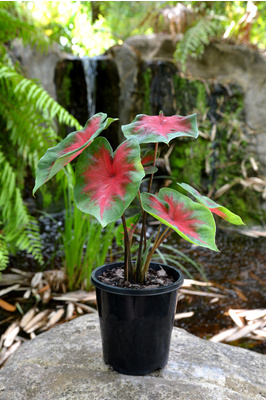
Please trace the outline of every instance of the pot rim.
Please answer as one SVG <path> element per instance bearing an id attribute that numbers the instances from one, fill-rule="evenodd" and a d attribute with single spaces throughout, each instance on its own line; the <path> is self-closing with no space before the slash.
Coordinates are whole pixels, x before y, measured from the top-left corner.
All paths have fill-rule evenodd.
<path id="1" fill-rule="evenodd" d="M 97 268 L 92 271 L 91 277 L 91 281 L 94 286 L 99 289 L 106 291 L 110 293 L 114 293 L 119 295 L 136 296 L 150 296 L 163 294 L 171 292 L 177 290 L 182 286 L 184 279 L 182 274 L 177 268 L 163 264 L 164 263 L 152 262 L 150 263 L 150 267 L 156 267 L 160 266 L 164 268 L 168 273 L 170 269 L 174 274 L 178 273 L 179 275 L 175 282 L 169 285 L 157 288 L 145 289 L 140 289 L 122 288 L 114 286 L 108 285 L 98 280 L 97 277 L 106 269 L 111 269 L 120 266 L 124 264 L 123 262 L 116 262 L 114 263 L 106 264 Z"/>

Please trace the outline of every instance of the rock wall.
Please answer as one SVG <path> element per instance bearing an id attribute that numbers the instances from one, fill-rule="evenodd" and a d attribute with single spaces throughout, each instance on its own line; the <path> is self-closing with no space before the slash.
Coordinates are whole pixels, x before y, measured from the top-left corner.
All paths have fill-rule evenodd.
<path id="1" fill-rule="evenodd" d="M 215 80 L 224 83 L 238 83 L 242 88 L 245 95 L 245 107 L 246 123 L 254 132 L 254 141 L 256 152 L 266 172 L 266 115 L 265 111 L 266 91 L 266 58 L 254 50 L 243 46 L 230 45 L 225 43 L 212 43 L 206 50 L 203 57 L 198 60 L 190 60 L 187 67 L 187 73 L 192 76 L 208 80 Z"/>
<path id="2" fill-rule="evenodd" d="M 246 122 L 249 127 L 254 131 L 254 142 L 255 150 L 266 174 L 266 115 L 265 111 L 266 91 L 266 57 L 249 47 L 218 42 L 212 42 L 206 49 L 202 57 L 198 59 L 190 58 L 187 63 L 186 68 L 185 75 L 191 79 L 202 79 L 207 81 L 228 84 L 237 84 L 242 88 L 244 95 Z M 172 41 L 172 45 L 169 44 L 170 38 L 168 35 L 160 34 L 159 35 L 139 36 L 129 38 L 125 43 L 126 46 L 130 45 L 139 55 L 142 60 L 158 62 L 173 62 L 173 55 L 176 43 Z M 177 70 L 182 71 L 181 65 L 178 61 L 173 64 L 177 66 Z"/>
<path id="3" fill-rule="evenodd" d="M 177 71 L 181 71 L 181 65 L 173 60 L 173 56 L 179 36 L 174 41 L 170 35 L 161 33 L 152 35 L 131 37 L 125 41 L 123 45 L 118 45 L 111 48 L 106 52 L 106 57 L 99 59 L 96 75 L 96 112 L 101 111 L 106 112 L 113 117 L 119 117 L 121 125 L 130 122 L 136 114 L 142 113 L 145 108 L 145 80 L 142 74 L 149 69 L 152 74 L 152 97 L 150 101 L 150 113 L 163 109 L 166 115 L 176 111 L 173 86 L 173 76 Z M 186 74 L 189 78 L 205 80 L 211 82 L 237 84 L 243 89 L 246 120 L 247 124 L 254 133 L 253 138 L 254 148 L 265 173 L 266 173 L 266 115 L 265 111 L 266 93 L 266 58 L 255 50 L 249 47 L 217 42 L 213 42 L 207 47 L 203 56 L 199 59 L 190 59 L 187 64 Z M 70 62 L 77 63 L 77 59 L 61 53 L 55 47 L 45 54 L 41 54 L 28 48 L 23 50 L 20 45 L 16 43 L 13 48 L 17 58 L 21 61 L 27 76 L 39 80 L 47 91 L 55 98 L 59 98 L 62 85 L 56 76 L 60 75 L 60 66 Z M 70 111 L 79 118 L 81 123 L 88 117 L 86 100 L 79 101 L 71 99 L 72 104 Z M 80 99 L 84 97 L 82 93 L 86 90 L 84 82 L 84 74 L 81 70 L 72 83 Z M 117 123 L 112 134 L 114 143 L 121 141 Z M 80 114 L 81 101 L 84 112 L 81 119 Z M 76 79 L 81 79 L 79 84 Z M 78 85 L 81 90 L 77 90 Z"/>

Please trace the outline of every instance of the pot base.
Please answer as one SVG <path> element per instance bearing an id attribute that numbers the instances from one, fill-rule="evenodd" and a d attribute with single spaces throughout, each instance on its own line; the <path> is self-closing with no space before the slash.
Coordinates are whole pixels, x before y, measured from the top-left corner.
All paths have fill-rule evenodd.
<path id="1" fill-rule="evenodd" d="M 181 273 L 173 267 L 163 266 L 167 273 L 171 275 L 175 278 L 175 283 L 169 286 L 153 289 L 143 289 L 139 290 L 118 288 L 103 284 L 97 280 L 97 276 L 103 272 L 103 267 L 94 271 L 95 274 L 92 280 L 96 287 L 97 300 L 101 331 L 104 362 L 109 365 L 118 372 L 129 375 L 146 375 L 158 369 L 166 366 L 168 359 L 171 336 L 172 329 L 177 300 L 177 290 L 181 285 L 183 281 Z M 104 267 L 107 268 L 121 267 L 121 262 Z M 152 263 L 151 268 L 160 268 L 159 264 Z"/>

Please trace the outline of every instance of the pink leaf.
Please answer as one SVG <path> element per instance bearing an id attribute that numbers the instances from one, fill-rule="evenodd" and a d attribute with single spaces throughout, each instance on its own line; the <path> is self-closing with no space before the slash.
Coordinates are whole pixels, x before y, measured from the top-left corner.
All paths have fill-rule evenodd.
<path id="1" fill-rule="evenodd" d="M 155 143 L 160 142 L 169 143 L 169 141 L 177 137 L 184 136 L 189 136 L 195 138 L 198 136 L 198 132 L 196 120 L 196 113 L 186 117 L 178 116 L 164 116 L 162 112 L 157 116 L 150 116 L 142 114 L 138 115 L 131 124 L 125 125 L 122 126 L 122 130 L 126 138 L 136 137 L 140 143 Z"/>
<path id="2" fill-rule="evenodd" d="M 187 197 L 174 190 L 166 188 L 160 190 L 158 197 L 147 193 L 142 193 L 141 195 L 142 205 L 145 211 L 152 215 L 152 216 L 173 229 L 186 240 L 203 247 L 207 247 L 213 250 L 217 251 L 217 248 L 215 244 L 215 223 L 211 213 L 203 206 L 194 202 Z"/>
<path id="3" fill-rule="evenodd" d="M 77 179 L 75 189 L 75 201 L 78 208 L 82 211 L 93 215 L 100 221 L 103 226 L 120 218 L 124 211 L 136 195 L 141 181 L 144 175 L 144 170 L 141 164 L 139 144 L 134 140 L 129 140 L 122 143 L 114 154 L 108 140 L 104 138 L 97 138 L 82 154 L 79 159 L 76 169 L 76 175 Z"/>
<path id="4" fill-rule="evenodd" d="M 114 121 L 114 119 L 108 118 L 106 114 L 98 113 L 88 120 L 85 126 L 82 130 L 71 133 L 56 146 L 47 150 L 43 157 L 40 160 L 37 167 L 35 186 L 33 190 L 33 195 L 39 187 L 49 180 L 60 170 L 80 154 L 92 141 L 96 137 Z"/>
<path id="5" fill-rule="evenodd" d="M 189 185 L 184 183 L 180 184 L 177 184 L 195 197 L 198 202 L 202 204 L 209 209 L 212 213 L 217 215 L 229 222 L 236 225 L 245 225 L 242 220 L 239 216 L 233 213 L 228 209 L 222 206 L 205 196 L 203 196 L 195 189 Z"/>

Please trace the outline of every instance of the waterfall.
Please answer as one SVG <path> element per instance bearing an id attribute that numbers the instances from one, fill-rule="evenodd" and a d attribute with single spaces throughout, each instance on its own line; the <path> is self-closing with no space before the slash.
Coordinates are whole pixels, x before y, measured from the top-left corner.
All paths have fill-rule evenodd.
<path id="1" fill-rule="evenodd" d="M 97 64 L 97 60 L 96 56 L 95 58 L 83 57 L 82 60 L 85 78 L 86 82 L 87 96 L 87 101 L 88 111 L 89 117 L 90 117 L 95 114 L 96 110 L 96 86 Z"/>

